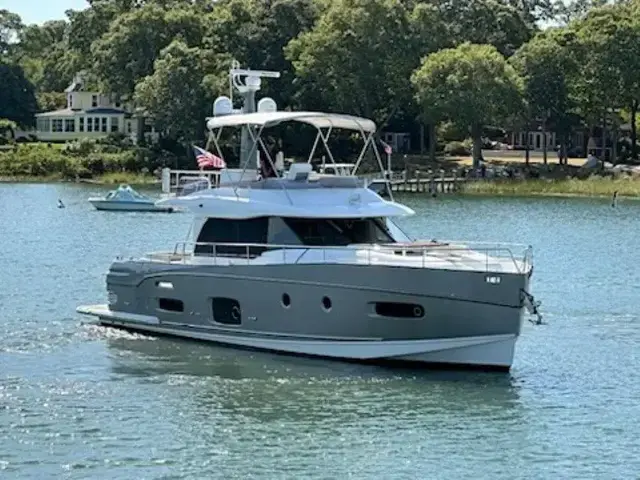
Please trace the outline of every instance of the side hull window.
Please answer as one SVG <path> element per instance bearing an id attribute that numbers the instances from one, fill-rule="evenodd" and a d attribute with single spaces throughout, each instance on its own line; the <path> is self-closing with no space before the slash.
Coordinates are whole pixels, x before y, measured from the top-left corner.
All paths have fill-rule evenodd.
<path id="1" fill-rule="evenodd" d="M 215 297 L 211 299 L 212 305 L 212 313 L 214 322 L 227 325 L 241 325 L 242 321 L 242 313 L 239 302 L 234 299 L 222 297 Z"/>

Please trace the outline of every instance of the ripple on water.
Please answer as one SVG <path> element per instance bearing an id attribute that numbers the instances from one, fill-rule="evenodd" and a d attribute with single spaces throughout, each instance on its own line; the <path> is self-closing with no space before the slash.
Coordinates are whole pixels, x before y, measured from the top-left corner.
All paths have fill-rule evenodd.
<path id="1" fill-rule="evenodd" d="M 433 478 L 547 479 L 552 478 L 636 478 L 640 468 L 635 452 L 640 451 L 638 428 L 640 386 L 636 378 L 640 340 L 640 271 L 634 267 L 640 227 L 637 205 L 621 204 L 613 213 L 605 202 L 577 200 L 446 198 L 431 199 L 405 198 L 418 215 L 402 221 L 404 228 L 424 238 L 525 241 L 534 245 L 537 260 L 532 289 L 542 304 L 547 326 L 525 325 L 511 375 L 498 375 L 389 369 L 237 351 L 202 344 L 137 335 L 88 323 L 73 311 L 78 304 L 105 301 L 104 273 L 115 254 L 134 255 L 146 250 L 170 246 L 188 227 L 189 215 L 99 214 L 85 200 L 101 189 L 64 185 L 0 185 L 0 296 L 0 477 L 13 479 L 50 478 L 168 479 L 217 478 Z M 592 246 L 617 245 L 609 255 Z M 54 208 L 59 197 L 68 208 Z"/>

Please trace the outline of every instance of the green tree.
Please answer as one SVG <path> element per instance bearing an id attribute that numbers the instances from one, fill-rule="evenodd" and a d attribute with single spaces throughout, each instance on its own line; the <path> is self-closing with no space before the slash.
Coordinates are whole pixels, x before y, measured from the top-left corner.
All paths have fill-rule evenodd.
<path id="1" fill-rule="evenodd" d="M 510 4 L 513 3 L 521 3 L 514 0 L 513 2 L 501 0 L 452 0 L 437 2 L 441 20 L 446 24 L 451 47 L 467 42 L 478 44 L 491 44 L 504 55 L 508 56 L 514 53 L 519 47 L 530 39 L 535 30 L 532 20 L 527 17 L 527 11 Z"/>
<path id="2" fill-rule="evenodd" d="M 8 134 L 10 139 L 15 138 L 15 132 L 18 128 L 18 125 L 13 121 L 4 118 L 0 118 L 0 141 Z"/>
<path id="3" fill-rule="evenodd" d="M 581 19 L 591 10 L 595 8 L 601 7 L 607 4 L 609 0 L 556 0 L 554 7 L 555 9 L 555 19 L 566 25 L 570 23 Z"/>
<path id="4" fill-rule="evenodd" d="M 445 49 L 428 56 L 411 77 L 415 89 L 418 102 L 430 116 L 441 120 L 450 120 L 462 128 L 468 129 L 473 140 L 473 155 L 474 167 L 478 167 L 482 157 L 482 143 L 481 138 L 483 126 L 501 123 L 523 108 L 522 93 L 522 81 L 515 70 L 493 46 L 466 43 L 452 49 Z"/>
<path id="5" fill-rule="evenodd" d="M 581 114 L 591 126 L 603 125 L 603 142 L 606 135 L 607 123 L 616 116 L 619 109 L 626 107 L 631 111 L 633 156 L 637 158 L 635 117 L 640 99 L 640 79 L 637 74 L 640 67 L 640 16 L 634 4 L 619 4 L 592 9 L 584 18 L 572 25 L 576 33 L 576 40 L 573 46 L 573 52 L 580 66 L 580 71 L 575 80 L 574 87 L 575 100 Z"/>
<path id="6" fill-rule="evenodd" d="M 163 50 L 154 64 L 154 72 L 137 84 L 134 98 L 137 105 L 144 110 L 145 114 L 151 117 L 164 136 L 177 141 L 188 142 L 202 138 L 204 131 L 203 120 L 208 114 L 211 104 L 213 92 L 207 87 L 210 74 L 216 70 L 215 59 L 210 52 L 194 47 L 190 47 L 181 40 L 175 40 Z"/>
<path id="7" fill-rule="evenodd" d="M 94 58 L 93 72 L 99 80 L 102 90 L 127 98 L 132 96 L 137 83 L 145 77 L 153 73 L 154 62 L 162 50 L 175 38 L 179 35 L 188 47 L 201 46 L 204 32 L 202 15 L 194 8 L 183 8 L 165 9 L 153 4 L 148 4 L 118 16 L 116 21 L 112 22 L 108 31 L 91 45 Z"/>
<path id="8" fill-rule="evenodd" d="M 19 65 L 0 62 L 0 97 L 0 117 L 14 122 L 21 126 L 30 126 L 34 124 L 34 116 L 37 108 L 35 95 L 33 86 L 27 79 L 24 74 L 24 70 Z"/>
<path id="9" fill-rule="evenodd" d="M 65 108 L 67 101 L 65 92 L 37 92 L 36 96 L 38 108 L 39 111 L 51 111 L 60 109 Z"/>
<path id="10" fill-rule="evenodd" d="M 567 137 L 570 132 L 572 123 L 570 94 L 571 82 L 578 69 L 570 50 L 567 46 L 562 44 L 561 32 L 551 30 L 538 34 L 529 42 L 521 47 L 515 55 L 511 58 L 511 62 L 524 80 L 524 96 L 528 107 L 525 119 L 527 123 L 541 122 L 544 133 L 552 126 L 559 135 L 563 153 L 566 152 Z M 547 163 L 547 157 L 548 145 L 544 134 L 543 140 L 543 149 L 544 163 Z"/>
<path id="11" fill-rule="evenodd" d="M 418 61 L 411 45 L 411 26 L 407 12 L 401 0 L 336 0 L 327 6 L 313 29 L 292 40 L 287 47 L 287 55 L 292 61 L 299 80 L 298 87 L 306 106 L 344 111 L 372 118 L 382 125 L 403 105 L 411 100 L 409 77 Z"/>
<path id="12" fill-rule="evenodd" d="M 302 33 L 308 31 L 313 25 L 318 15 L 318 4 L 313 0 L 222 0 L 215 4 L 215 10 L 208 23 L 208 37 L 204 45 L 215 52 L 226 52 L 244 68 L 272 70 L 281 72 L 281 79 L 276 82 L 265 82 L 260 94 L 272 97 L 281 108 L 290 106 L 293 100 L 295 73 L 290 60 L 285 57 L 284 50 L 288 43 Z"/>
<path id="13" fill-rule="evenodd" d="M 35 24 L 26 26 L 21 32 L 19 38 L 19 43 L 16 48 L 16 59 L 23 67 L 28 78 L 38 91 L 44 91 L 61 90 L 65 88 L 74 72 L 69 60 L 73 56 L 66 43 L 68 24 L 65 20 L 47 22 L 42 25 Z"/>
<path id="14" fill-rule="evenodd" d="M 24 27 L 20 16 L 5 9 L 0 9 L 0 59 L 4 56 L 9 55 L 12 49 L 12 45 L 17 41 L 20 33 Z"/>

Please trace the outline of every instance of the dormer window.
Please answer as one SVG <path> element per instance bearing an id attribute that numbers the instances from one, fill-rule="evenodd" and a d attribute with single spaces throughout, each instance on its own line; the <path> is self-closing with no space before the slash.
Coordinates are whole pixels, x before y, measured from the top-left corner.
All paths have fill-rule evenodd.
<path id="1" fill-rule="evenodd" d="M 68 107 L 69 109 L 73 109 L 73 96 L 70 92 L 70 94 L 68 94 Z"/>
<path id="2" fill-rule="evenodd" d="M 98 106 L 98 95 L 92 95 L 92 107 L 94 107 L 94 108 Z"/>

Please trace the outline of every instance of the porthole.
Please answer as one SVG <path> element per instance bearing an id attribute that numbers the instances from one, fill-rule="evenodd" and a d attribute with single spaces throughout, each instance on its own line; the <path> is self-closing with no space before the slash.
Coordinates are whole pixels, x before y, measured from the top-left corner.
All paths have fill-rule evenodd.
<path id="1" fill-rule="evenodd" d="M 330 298 L 326 296 L 325 295 L 322 299 L 322 305 L 324 310 L 328 312 L 329 311 L 330 311 L 332 307 L 332 303 Z"/>
<path id="2" fill-rule="evenodd" d="M 283 307 L 287 308 L 290 306 L 291 302 L 290 296 L 286 293 L 285 292 L 282 296 L 282 303 Z"/>

